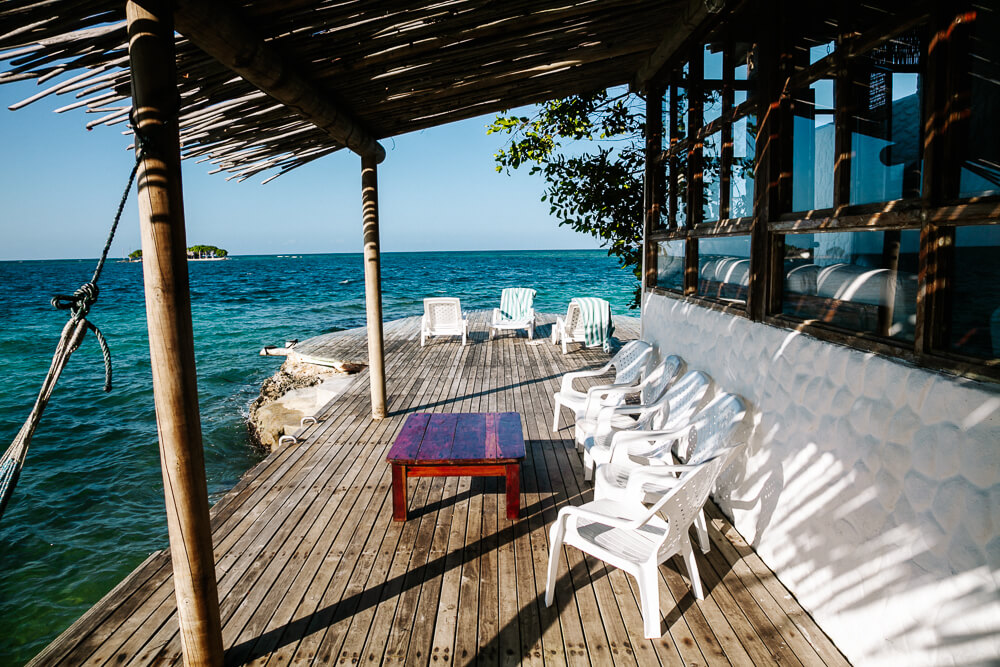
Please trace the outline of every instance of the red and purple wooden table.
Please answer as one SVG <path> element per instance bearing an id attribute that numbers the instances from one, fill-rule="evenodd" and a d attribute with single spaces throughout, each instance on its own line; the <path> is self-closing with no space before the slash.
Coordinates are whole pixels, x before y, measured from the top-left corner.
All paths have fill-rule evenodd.
<path id="1" fill-rule="evenodd" d="M 520 415 L 512 412 L 502 413 L 479 413 L 445 414 L 416 413 L 409 415 L 386 458 L 392 466 L 393 520 L 405 521 L 407 517 L 407 477 L 484 476 L 505 476 L 507 519 L 518 519 L 520 504 L 519 481 L 519 465 L 525 454 Z"/>

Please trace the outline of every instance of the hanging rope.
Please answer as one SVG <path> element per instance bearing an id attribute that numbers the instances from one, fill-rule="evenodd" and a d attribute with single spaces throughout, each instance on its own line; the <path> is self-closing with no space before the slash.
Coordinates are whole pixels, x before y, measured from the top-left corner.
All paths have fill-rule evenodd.
<path id="1" fill-rule="evenodd" d="M 51 305 L 57 309 L 70 311 L 70 317 L 63 329 L 48 371 L 30 414 L 0 461 L 0 518 L 19 478 L 29 443 L 47 405 L 55 385 L 71 354 L 79 348 L 88 329 L 94 332 L 102 352 L 105 368 L 105 380 L 104 391 L 109 392 L 112 387 L 112 374 L 110 349 L 104 336 L 97 326 L 85 319 L 99 295 L 98 281 L 102 272 L 130 191 L 143 156 L 142 141 L 137 143 L 136 160 L 130 174 L 102 253 L 90 281 L 82 285 L 71 295 L 57 295 L 51 298 Z"/>

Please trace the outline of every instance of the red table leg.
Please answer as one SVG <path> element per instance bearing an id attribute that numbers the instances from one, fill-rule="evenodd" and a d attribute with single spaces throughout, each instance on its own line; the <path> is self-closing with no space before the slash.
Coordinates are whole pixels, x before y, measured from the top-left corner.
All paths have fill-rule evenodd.
<path id="1" fill-rule="evenodd" d="M 515 463 L 505 465 L 505 481 L 507 518 L 511 520 L 516 520 L 519 516 L 520 505 L 519 472 L 519 464 Z"/>
<path id="2" fill-rule="evenodd" d="M 404 465 L 392 464 L 392 487 L 393 509 L 393 519 L 396 521 L 406 521 L 407 517 L 407 491 L 406 468 Z"/>

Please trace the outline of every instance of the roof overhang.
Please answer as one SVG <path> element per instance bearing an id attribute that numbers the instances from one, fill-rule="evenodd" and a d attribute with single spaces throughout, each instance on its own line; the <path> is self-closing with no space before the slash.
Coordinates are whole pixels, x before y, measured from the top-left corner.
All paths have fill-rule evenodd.
<path id="1" fill-rule="evenodd" d="M 378 156 L 378 139 L 556 98 L 627 84 L 638 85 L 704 19 L 703 0 L 443 0 L 436 2 L 373 2 L 369 0 L 302 0 L 229 3 L 224 0 L 178 0 L 176 8 L 178 86 L 181 98 L 181 135 L 184 157 L 207 160 L 240 179 L 268 170 L 284 172 L 345 147 Z M 126 124 L 131 103 L 123 3 L 119 0 L 82 3 L 41 3 L 18 0 L 0 7 L 0 60 L 8 61 L 0 82 L 33 78 L 50 86 L 32 100 L 49 93 L 75 92 L 80 100 L 62 109 L 81 107 L 100 115 L 87 126 Z M 64 73 L 71 77 L 54 83 Z"/>

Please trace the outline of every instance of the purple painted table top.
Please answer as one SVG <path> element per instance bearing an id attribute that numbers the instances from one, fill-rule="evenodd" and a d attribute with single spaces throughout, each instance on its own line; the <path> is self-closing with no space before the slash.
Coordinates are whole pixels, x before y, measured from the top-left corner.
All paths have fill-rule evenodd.
<path id="1" fill-rule="evenodd" d="M 415 413 L 408 416 L 387 456 L 389 462 L 399 464 L 425 464 L 508 463 L 525 457 L 525 450 L 520 415 L 514 412 L 500 413 L 470 413 L 448 414 Z"/>

